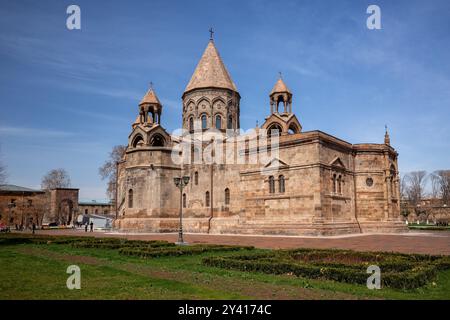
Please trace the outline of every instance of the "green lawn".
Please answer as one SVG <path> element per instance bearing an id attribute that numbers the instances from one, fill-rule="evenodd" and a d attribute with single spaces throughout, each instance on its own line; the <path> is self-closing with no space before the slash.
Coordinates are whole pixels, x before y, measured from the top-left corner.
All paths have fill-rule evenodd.
<path id="1" fill-rule="evenodd" d="M 313 280 L 287 275 L 271 275 L 258 273 L 235 271 L 205 266 L 201 264 L 202 258 L 211 255 L 227 255 L 242 254 L 243 252 L 224 252 L 206 253 L 199 255 L 145 259 L 131 256 L 120 255 L 117 250 L 90 248 L 74 248 L 66 244 L 18 244 L 18 245 L 0 245 L 0 299 L 375 299 L 450 299 L 450 270 L 440 273 L 434 283 L 421 288 L 407 291 L 390 289 L 370 290 L 362 285 L 354 285 L 325 280 Z M 69 290 L 66 286 L 67 277 L 66 268 L 73 263 L 81 268 L 81 290 Z M 251 250 L 255 253 L 265 250 Z"/>

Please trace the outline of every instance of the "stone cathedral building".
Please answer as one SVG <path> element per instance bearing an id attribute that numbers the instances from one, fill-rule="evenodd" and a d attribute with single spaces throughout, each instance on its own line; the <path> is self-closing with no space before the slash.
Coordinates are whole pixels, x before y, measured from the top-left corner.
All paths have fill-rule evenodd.
<path id="1" fill-rule="evenodd" d="M 402 230 L 404 226 L 400 221 L 399 183 L 397 160 L 398 154 L 392 146 L 387 131 L 383 143 L 352 144 L 319 130 L 305 132 L 293 110 L 293 93 L 280 76 L 268 97 L 267 115 L 263 124 L 255 132 L 266 129 L 270 137 L 279 139 L 277 147 L 271 149 L 270 155 L 276 155 L 261 163 L 213 162 L 206 163 L 201 160 L 203 152 L 208 145 L 219 142 L 235 141 L 240 134 L 240 95 L 211 38 L 182 96 L 182 127 L 184 131 L 179 135 L 171 135 L 164 128 L 161 118 L 163 107 L 152 87 L 145 95 L 137 108 L 138 114 L 131 131 L 125 156 L 118 166 L 117 218 L 114 225 L 117 230 L 139 232 L 176 232 L 179 226 L 179 209 L 183 206 L 183 229 L 188 232 L 220 234 L 330 235 L 367 232 L 393 232 Z M 244 144 L 230 143 L 236 150 L 236 155 L 245 159 L 260 155 L 262 149 L 253 145 L 251 136 Z M 173 151 L 188 135 L 191 148 L 177 153 L 184 159 L 197 159 L 200 154 L 200 161 L 176 162 L 173 157 Z M 189 176 L 191 180 L 181 193 L 174 183 L 174 177 Z M 201 133 L 215 131 L 215 139 Z"/>

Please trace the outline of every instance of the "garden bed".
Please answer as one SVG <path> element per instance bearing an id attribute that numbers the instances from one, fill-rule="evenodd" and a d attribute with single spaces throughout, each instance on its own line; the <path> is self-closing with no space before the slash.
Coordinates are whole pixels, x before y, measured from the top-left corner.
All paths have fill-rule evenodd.
<path id="1" fill-rule="evenodd" d="M 239 246 L 208 245 L 193 245 L 191 246 L 176 246 L 172 247 L 152 248 L 151 247 L 147 248 L 142 247 L 140 248 L 129 248 L 127 247 L 119 249 L 119 253 L 125 255 L 137 256 L 144 258 L 153 258 L 169 256 L 176 256 L 191 255 L 200 254 L 208 252 L 229 251 L 249 250 L 254 249 L 253 247 Z"/>
<path id="2" fill-rule="evenodd" d="M 253 249 L 253 247 L 217 245 L 203 245 L 177 246 L 173 243 L 167 241 L 155 240 L 148 241 L 134 240 L 130 240 L 119 238 L 72 237 L 68 236 L 57 237 L 52 236 L 9 235 L 0 238 L 0 245 L 33 244 L 42 244 L 46 245 L 53 244 L 66 244 L 76 248 L 85 248 L 108 249 L 118 250 L 121 255 L 135 256 L 145 258 L 153 258 L 169 256 L 173 256 L 194 255 L 209 252 L 246 250 Z"/>
<path id="3" fill-rule="evenodd" d="M 394 288 L 409 289 L 420 287 L 434 280 L 438 271 L 450 269 L 450 257 L 443 256 L 413 255 L 390 253 L 381 253 L 359 252 L 344 250 L 331 250 L 299 249 L 297 250 L 278 250 L 263 254 L 253 255 L 249 254 L 245 255 L 206 257 L 201 261 L 204 265 L 222 268 L 265 273 L 270 274 L 286 274 L 309 278 L 334 280 L 340 282 L 352 283 L 365 285 L 370 274 L 367 273 L 367 268 L 372 265 L 378 266 L 381 271 L 381 286 Z"/>

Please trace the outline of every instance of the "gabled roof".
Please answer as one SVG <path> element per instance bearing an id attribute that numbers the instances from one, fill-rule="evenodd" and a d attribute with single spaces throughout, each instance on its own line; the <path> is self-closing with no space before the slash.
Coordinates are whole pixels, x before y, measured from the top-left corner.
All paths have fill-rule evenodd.
<path id="1" fill-rule="evenodd" d="M 273 158 L 263 167 L 267 168 L 271 168 L 276 167 L 276 168 L 283 167 L 287 167 L 288 165 L 287 163 L 283 161 L 278 158 Z"/>
<path id="2" fill-rule="evenodd" d="M 139 104 L 140 105 L 146 103 L 153 104 L 157 104 L 161 105 L 161 104 L 156 94 L 153 89 L 152 87 L 151 89 L 149 89 Z"/>
<path id="3" fill-rule="evenodd" d="M 270 94 L 271 95 L 275 93 L 285 93 L 283 92 L 291 93 L 291 92 L 287 86 L 282 79 L 283 78 L 279 78 L 275 85 L 274 86 Z"/>
<path id="4" fill-rule="evenodd" d="M 331 162 L 331 166 L 340 167 L 345 169 L 345 166 L 342 161 L 339 157 L 335 157 Z"/>
<path id="5" fill-rule="evenodd" d="M 133 128 L 138 125 L 140 124 L 140 115 L 138 115 L 135 121 L 132 125 Z"/>
<path id="6" fill-rule="evenodd" d="M 195 89 L 212 87 L 229 89 L 237 92 L 237 89 L 228 72 L 212 40 L 210 40 L 194 72 L 185 90 L 185 92 Z"/>

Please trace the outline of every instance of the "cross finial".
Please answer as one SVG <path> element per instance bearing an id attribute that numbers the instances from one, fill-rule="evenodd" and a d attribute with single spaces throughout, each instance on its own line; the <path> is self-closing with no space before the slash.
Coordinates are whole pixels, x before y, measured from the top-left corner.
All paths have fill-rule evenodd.
<path id="1" fill-rule="evenodd" d="M 277 72 L 279 73 L 279 78 L 282 79 L 282 72 L 281 71 Z"/>
<path id="2" fill-rule="evenodd" d="M 210 34 L 210 40 L 213 40 L 213 36 L 214 32 L 212 26 L 209 30 Z"/>
<path id="3" fill-rule="evenodd" d="M 385 125 L 385 134 L 384 141 L 386 145 L 390 145 L 390 139 L 387 127 L 387 125 Z"/>
<path id="4" fill-rule="evenodd" d="M 153 84 L 152 80 L 149 84 L 150 91 L 151 90 L 153 90 Z"/>

